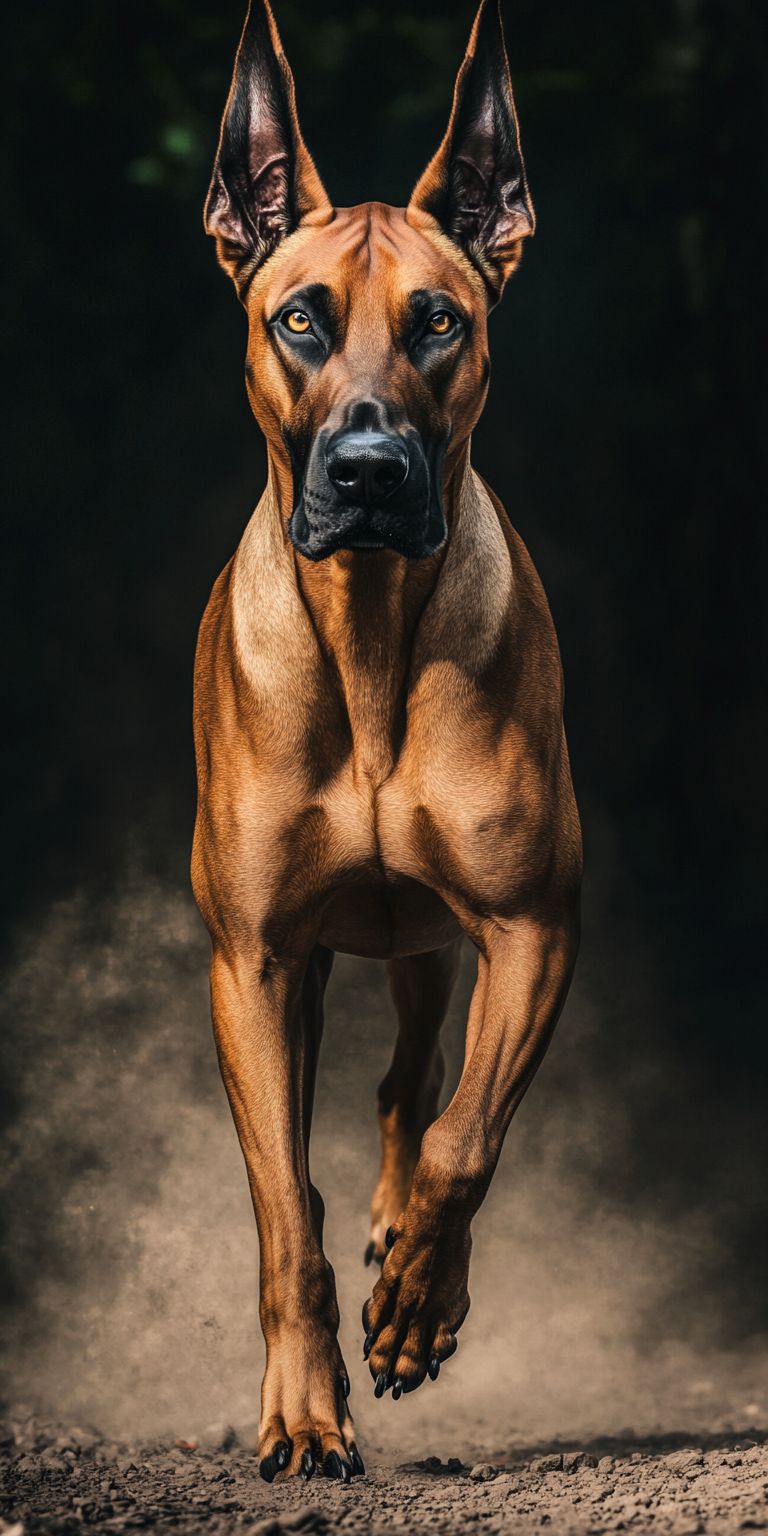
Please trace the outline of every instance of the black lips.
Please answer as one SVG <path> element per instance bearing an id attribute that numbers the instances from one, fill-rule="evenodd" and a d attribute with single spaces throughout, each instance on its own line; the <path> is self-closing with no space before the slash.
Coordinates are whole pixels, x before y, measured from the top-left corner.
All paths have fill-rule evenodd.
<path id="1" fill-rule="evenodd" d="M 334 433 L 320 431 L 311 449 L 303 477 L 293 454 L 295 506 L 287 528 L 294 547 L 308 559 L 318 562 L 343 549 L 359 551 L 391 549 L 410 559 L 425 559 L 439 551 L 447 532 L 442 503 L 442 468 L 447 442 L 435 442 L 425 450 L 420 434 L 413 428 L 401 434 L 372 430 L 356 431 L 344 430 Z"/>

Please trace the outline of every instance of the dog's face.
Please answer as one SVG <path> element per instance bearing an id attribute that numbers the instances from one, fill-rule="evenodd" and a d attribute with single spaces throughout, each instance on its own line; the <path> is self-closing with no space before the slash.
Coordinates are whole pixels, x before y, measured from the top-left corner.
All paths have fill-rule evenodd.
<path id="1" fill-rule="evenodd" d="M 277 427 L 291 461 L 294 503 L 288 531 L 297 550 L 317 561 L 340 549 L 369 550 L 389 547 L 414 560 L 439 550 L 447 534 L 442 501 L 443 466 L 449 445 L 466 440 L 484 402 L 488 371 L 485 288 L 468 263 L 453 259 L 407 223 L 405 212 L 374 204 L 337 212 L 333 221 L 294 248 L 289 238 L 249 291 L 250 336 L 247 368 L 249 392 L 256 417 L 272 438 Z"/>
<path id="2" fill-rule="evenodd" d="M 206 212 L 206 227 L 217 236 L 219 259 L 235 280 L 250 321 L 246 374 L 252 407 L 270 445 L 274 465 L 293 486 L 288 534 L 299 553 L 315 562 L 343 550 L 391 549 L 410 559 L 424 559 L 440 550 L 447 533 L 443 502 L 443 481 L 481 414 L 488 383 L 487 313 L 519 259 L 521 240 L 534 229 L 496 0 L 483 0 L 458 82 L 448 135 L 405 210 L 373 203 L 350 209 L 332 210 L 299 133 L 290 75 L 266 0 L 252 0 L 237 60 Z"/>

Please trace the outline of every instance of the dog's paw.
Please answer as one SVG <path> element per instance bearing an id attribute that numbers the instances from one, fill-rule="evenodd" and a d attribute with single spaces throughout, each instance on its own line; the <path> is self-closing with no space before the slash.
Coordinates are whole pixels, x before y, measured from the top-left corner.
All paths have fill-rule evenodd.
<path id="1" fill-rule="evenodd" d="M 270 1345 L 262 1392 L 262 1413 L 258 1452 L 260 1474 L 267 1482 L 280 1481 L 299 1474 L 306 1481 L 316 1473 L 345 1482 L 364 1473 L 364 1465 L 355 1442 L 354 1426 L 348 1406 L 349 1379 L 335 1339 L 327 1341 L 327 1348 L 321 1348 L 317 1342 L 302 1338 Z"/>
<path id="2" fill-rule="evenodd" d="M 380 1397 L 391 1387 L 394 1400 L 418 1387 L 427 1375 L 436 1380 L 440 1367 L 457 1349 L 456 1335 L 466 1316 L 470 1305 L 467 1286 L 471 1240 L 469 1230 L 420 1236 L 415 1222 L 409 1222 L 407 1212 L 386 1232 L 386 1257 L 382 1274 L 363 1310 L 364 1350 L 375 1385 L 375 1396 Z"/>

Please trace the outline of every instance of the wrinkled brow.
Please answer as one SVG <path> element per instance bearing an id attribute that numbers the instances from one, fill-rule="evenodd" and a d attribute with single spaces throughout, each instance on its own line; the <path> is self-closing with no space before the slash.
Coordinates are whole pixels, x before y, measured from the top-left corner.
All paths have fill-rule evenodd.
<path id="1" fill-rule="evenodd" d="M 269 318 L 271 324 L 286 310 L 294 308 L 306 310 L 310 316 L 319 319 L 330 333 L 334 333 L 340 329 L 344 318 L 345 306 L 341 299 L 328 285 L 320 282 L 305 284 L 298 288 L 289 291 L 282 297 Z"/>
<path id="2" fill-rule="evenodd" d="M 473 316 L 454 295 L 437 287 L 415 289 L 405 297 L 402 312 L 404 326 L 409 329 L 415 328 L 417 324 L 425 319 L 428 313 L 444 309 L 454 312 L 469 330 L 473 321 Z"/>

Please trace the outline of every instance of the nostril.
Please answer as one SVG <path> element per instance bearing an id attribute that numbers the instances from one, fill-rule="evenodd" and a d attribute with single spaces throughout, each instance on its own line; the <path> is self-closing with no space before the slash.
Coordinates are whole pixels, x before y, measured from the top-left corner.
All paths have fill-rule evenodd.
<path id="1" fill-rule="evenodd" d="M 408 471 L 408 456 L 403 441 L 396 436 L 368 431 L 342 433 L 329 449 L 326 456 L 326 468 L 330 480 L 341 494 L 356 501 L 369 503 L 383 501 L 405 481 Z"/>
<path id="2" fill-rule="evenodd" d="M 404 477 L 403 467 L 399 464 L 388 464 L 380 467 L 374 471 L 374 483 L 379 487 L 383 489 L 391 489 L 397 484 L 401 482 Z"/>

